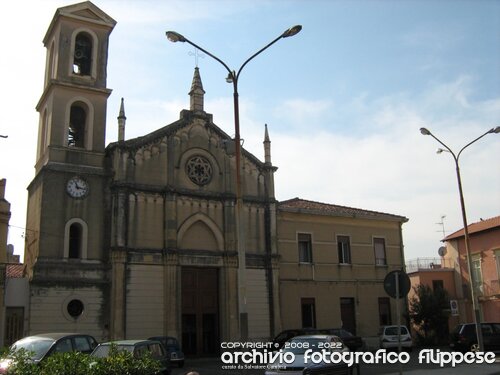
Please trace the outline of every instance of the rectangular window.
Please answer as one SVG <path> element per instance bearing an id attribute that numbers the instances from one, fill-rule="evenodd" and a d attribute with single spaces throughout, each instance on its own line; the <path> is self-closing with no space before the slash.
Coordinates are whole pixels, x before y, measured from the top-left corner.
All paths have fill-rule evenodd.
<path id="1" fill-rule="evenodd" d="M 386 257 L 385 240 L 386 239 L 380 238 L 375 238 L 373 239 L 374 243 L 375 264 L 376 265 L 387 265 Z"/>
<path id="2" fill-rule="evenodd" d="M 379 311 L 379 320 L 380 326 L 390 325 L 392 324 L 391 313 L 390 305 L 390 301 L 389 297 L 379 297 L 378 299 Z"/>
<path id="3" fill-rule="evenodd" d="M 299 262 L 301 263 L 312 263 L 312 250 L 311 235 L 309 234 L 299 233 L 298 236 L 298 240 Z"/>
<path id="4" fill-rule="evenodd" d="M 315 309 L 315 299 L 313 298 L 302 298 L 301 301 L 302 326 L 302 328 L 316 328 Z"/>
<path id="5" fill-rule="evenodd" d="M 500 250 L 496 250 L 495 253 L 496 266 L 497 272 L 497 280 L 500 280 Z"/>
<path id="6" fill-rule="evenodd" d="M 342 264 L 350 264 L 351 262 L 350 240 L 351 239 L 347 236 L 338 236 L 337 238 L 338 250 L 338 255 L 339 263 Z"/>
<path id="7" fill-rule="evenodd" d="M 444 284 L 443 280 L 432 280 L 432 282 L 433 290 L 435 291 L 439 289 L 444 289 Z"/>
<path id="8" fill-rule="evenodd" d="M 471 273 L 472 271 L 472 282 L 473 286 L 477 289 L 481 287 L 483 283 L 482 279 L 481 264 L 481 258 L 479 257 L 473 257 L 472 262 L 472 268 Z"/>

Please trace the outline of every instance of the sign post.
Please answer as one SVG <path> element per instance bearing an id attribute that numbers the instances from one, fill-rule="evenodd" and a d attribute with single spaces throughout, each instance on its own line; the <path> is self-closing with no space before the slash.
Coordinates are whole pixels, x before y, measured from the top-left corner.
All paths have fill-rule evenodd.
<path id="1" fill-rule="evenodd" d="M 396 270 L 388 273 L 384 280 L 384 289 L 388 295 L 396 300 L 397 329 L 398 333 L 398 353 L 402 352 L 401 351 L 401 327 L 400 300 L 405 297 L 406 297 L 409 292 L 411 285 L 408 275 L 402 270 Z M 399 373 L 402 374 L 402 365 L 403 364 L 399 363 Z"/>

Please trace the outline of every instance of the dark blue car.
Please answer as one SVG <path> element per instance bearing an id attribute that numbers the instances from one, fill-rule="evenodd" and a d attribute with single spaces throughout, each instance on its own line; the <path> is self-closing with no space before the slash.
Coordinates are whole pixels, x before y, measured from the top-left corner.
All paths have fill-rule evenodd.
<path id="1" fill-rule="evenodd" d="M 161 342 L 167 351 L 170 357 L 171 364 L 177 364 L 180 369 L 184 366 L 184 354 L 181 349 L 180 345 L 178 341 L 175 337 L 167 336 L 155 336 L 155 337 L 148 338 L 152 340 L 157 340 Z"/>

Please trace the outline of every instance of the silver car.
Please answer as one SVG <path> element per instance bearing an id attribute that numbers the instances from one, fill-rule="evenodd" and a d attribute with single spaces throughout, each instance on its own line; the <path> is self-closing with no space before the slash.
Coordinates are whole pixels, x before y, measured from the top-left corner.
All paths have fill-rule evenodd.
<path id="1" fill-rule="evenodd" d="M 380 344 L 380 348 L 385 349 L 398 349 L 399 345 L 401 345 L 401 348 L 407 351 L 411 351 L 413 347 L 413 343 L 411 335 L 409 331 L 406 326 L 399 326 L 399 330 L 400 334 L 398 335 L 398 325 L 392 325 L 390 326 L 385 326 L 381 327 L 379 336 Z M 399 343 L 398 338 L 400 341 Z"/>

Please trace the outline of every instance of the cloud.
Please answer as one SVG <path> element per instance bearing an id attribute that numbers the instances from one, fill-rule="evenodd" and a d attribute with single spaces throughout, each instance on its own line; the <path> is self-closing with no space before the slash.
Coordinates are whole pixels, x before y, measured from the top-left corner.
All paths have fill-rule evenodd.
<path id="1" fill-rule="evenodd" d="M 334 105 L 331 99 L 322 99 L 310 100 L 302 98 L 297 98 L 295 99 L 291 99 L 284 102 L 275 109 L 275 115 L 284 119 L 290 124 L 303 126 L 304 122 L 313 121 L 317 122 L 317 120 L 325 116 L 326 113 L 334 110 Z"/>
<path id="2" fill-rule="evenodd" d="M 279 167 L 275 177 L 276 195 L 281 200 L 297 196 L 314 200 L 403 215 L 411 219 L 404 227 L 407 257 L 435 256 L 441 237 L 435 224 L 442 214 L 446 214 L 448 230 L 460 229 L 461 219 L 454 163 L 449 154 L 436 155 L 435 151 L 439 145 L 430 137 L 420 135 L 419 127 L 426 126 L 441 137 L 455 149 L 459 149 L 492 127 L 488 119 L 500 117 L 498 99 L 484 101 L 471 101 L 470 96 L 474 94 L 473 81 L 470 77 L 459 77 L 452 81 L 431 86 L 427 91 L 416 94 L 400 94 L 372 99 L 367 96 L 358 97 L 351 103 L 358 111 L 352 122 L 347 118 L 342 120 L 352 128 L 360 127 L 365 131 L 345 133 L 337 128 L 324 128 L 321 123 L 321 118 L 309 117 L 307 122 L 302 121 L 301 133 L 271 128 L 273 163 Z M 500 148 L 492 146 L 499 143 L 493 134 L 465 151 L 461 161 L 463 182 L 466 187 L 466 199 L 471 223 L 482 217 L 497 216 L 500 205 L 500 174 L 496 173 L 500 156 Z M 363 119 L 371 119 L 370 126 L 357 122 Z M 466 110 L 471 112 L 470 116 L 461 117 L 456 113 L 462 113 Z M 429 241 L 434 237 L 436 246 L 429 246 Z M 352 108 L 346 108 L 345 113 L 352 112 Z M 428 247 L 420 248 L 425 242 Z"/>

